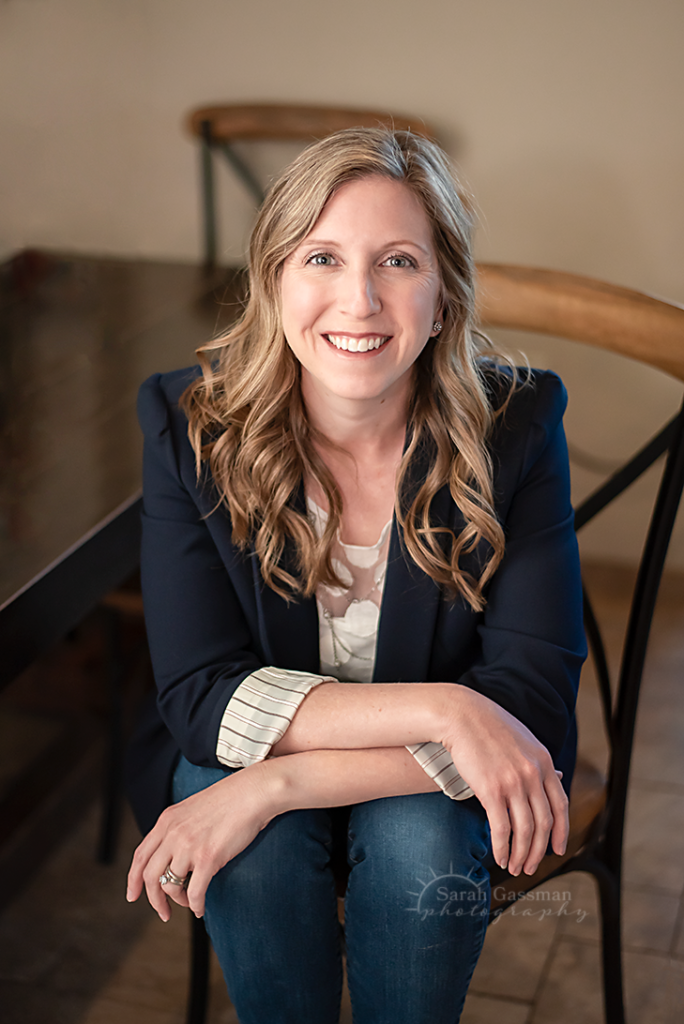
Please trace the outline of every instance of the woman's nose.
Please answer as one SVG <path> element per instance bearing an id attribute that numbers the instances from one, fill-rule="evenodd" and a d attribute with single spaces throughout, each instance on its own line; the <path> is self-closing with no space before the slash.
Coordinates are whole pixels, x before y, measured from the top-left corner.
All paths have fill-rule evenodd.
<path id="1" fill-rule="evenodd" d="M 379 312 L 382 306 L 378 288 L 371 271 L 366 268 L 349 268 L 345 274 L 340 299 L 341 311 L 356 319 L 365 319 Z"/>

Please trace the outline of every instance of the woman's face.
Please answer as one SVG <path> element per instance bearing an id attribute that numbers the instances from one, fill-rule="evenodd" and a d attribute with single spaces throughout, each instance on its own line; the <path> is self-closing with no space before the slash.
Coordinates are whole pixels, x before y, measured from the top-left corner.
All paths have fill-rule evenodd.
<path id="1" fill-rule="evenodd" d="M 407 393 L 413 365 L 432 333 L 434 320 L 441 318 L 440 303 L 441 283 L 429 220 L 419 201 L 405 185 L 376 175 L 345 184 L 329 201 L 309 235 L 285 261 L 281 274 L 281 314 L 286 340 L 302 366 L 302 385 L 305 398 L 340 399 L 365 402 Z"/>

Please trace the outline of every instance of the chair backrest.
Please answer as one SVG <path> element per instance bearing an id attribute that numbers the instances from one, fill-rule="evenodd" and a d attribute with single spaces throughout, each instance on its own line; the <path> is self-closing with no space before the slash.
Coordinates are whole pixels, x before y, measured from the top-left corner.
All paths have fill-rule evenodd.
<path id="1" fill-rule="evenodd" d="M 667 455 L 637 575 L 623 647 L 617 686 L 612 688 L 602 636 L 589 599 L 585 592 L 585 619 L 588 638 L 597 673 L 611 753 L 608 784 L 608 797 L 601 835 L 606 863 L 619 879 L 626 796 L 639 693 L 649 635 L 658 589 L 684 483 L 684 405 L 682 411 L 610 478 L 576 508 L 575 525 L 579 530 L 663 455 Z M 516 266 L 485 264 L 478 266 L 478 301 L 482 327 L 498 327 L 542 333 L 606 349 L 656 368 L 684 382 L 684 307 L 639 292 L 571 274 Z"/>
<path id="2" fill-rule="evenodd" d="M 264 200 L 264 190 L 254 172 L 232 143 L 265 140 L 310 142 L 346 128 L 388 125 L 400 130 L 407 130 L 434 139 L 434 130 L 421 118 L 375 110 L 287 104 L 227 104 L 202 107 L 192 111 L 187 118 L 187 126 L 191 134 L 200 140 L 202 196 L 204 227 L 204 263 L 209 270 L 215 266 L 217 251 L 217 224 L 212 154 L 219 152 L 260 206 Z"/>
<path id="3" fill-rule="evenodd" d="M 684 381 L 684 307 L 640 292 L 577 275 L 542 269 L 498 264 L 479 264 L 478 269 L 478 292 L 479 314 L 483 325 L 543 333 L 600 347 L 648 364 Z"/>
<path id="4" fill-rule="evenodd" d="M 421 118 L 375 110 L 288 104 L 225 104 L 199 108 L 189 114 L 187 122 L 191 135 L 204 137 L 204 124 L 210 122 L 212 139 L 218 142 L 231 142 L 239 140 L 310 140 L 322 138 L 339 130 L 355 127 L 376 127 L 380 125 L 390 125 L 399 130 L 410 130 L 430 138 L 435 138 L 433 130 Z"/>

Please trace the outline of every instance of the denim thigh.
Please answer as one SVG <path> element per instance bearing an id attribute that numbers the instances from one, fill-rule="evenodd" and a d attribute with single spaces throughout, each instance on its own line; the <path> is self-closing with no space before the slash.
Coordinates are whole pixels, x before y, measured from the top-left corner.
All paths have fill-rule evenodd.
<path id="1" fill-rule="evenodd" d="M 477 800 L 453 801 L 440 792 L 370 801 L 347 808 L 290 811 L 274 819 L 241 854 L 217 873 L 207 892 L 205 921 L 241 1024 L 337 1024 L 342 984 L 341 946 L 331 857 L 337 840 L 350 868 L 345 907 L 348 977 L 355 1024 L 454 1024 L 459 1019 L 467 988 L 484 940 L 490 896 L 488 867 L 493 863 L 486 814 Z M 226 777 L 223 770 L 197 767 L 182 758 L 174 775 L 173 797 L 178 801 Z"/>
<path id="2" fill-rule="evenodd" d="M 460 1017 L 467 989 L 485 937 L 490 901 L 489 869 L 493 864 L 488 821 L 478 800 L 453 801 L 440 792 L 376 800 L 353 807 L 349 818 L 349 858 L 351 870 L 345 903 L 345 930 L 347 938 L 349 985 L 355 1024 L 454 1024 Z"/>
<path id="3" fill-rule="evenodd" d="M 205 907 L 205 923 L 241 1024 L 338 1024 L 342 986 L 341 938 L 334 881 L 330 861 L 332 846 L 331 814 L 325 809 L 290 811 L 275 818 L 246 849 L 218 872 L 208 888 Z M 231 771 L 194 766 L 182 757 L 174 774 L 173 799 L 179 801 L 225 777 Z"/>

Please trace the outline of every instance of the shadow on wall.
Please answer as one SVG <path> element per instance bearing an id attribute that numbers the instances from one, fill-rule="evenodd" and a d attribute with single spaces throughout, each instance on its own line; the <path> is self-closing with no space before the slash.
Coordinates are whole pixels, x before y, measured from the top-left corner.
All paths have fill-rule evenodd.
<path id="1" fill-rule="evenodd" d="M 498 163 L 479 170 L 477 200 L 481 218 L 476 244 L 479 258 L 547 266 L 592 276 L 601 276 L 606 266 L 611 266 L 613 279 L 628 285 L 635 263 L 634 254 L 639 252 L 642 262 L 650 234 L 638 231 L 639 218 L 647 216 L 647 200 L 640 211 L 628 203 L 621 179 L 599 164 L 578 163 L 571 154 L 552 158 L 544 151 L 538 160 L 532 152 L 524 162 Z M 643 289 L 648 288 L 648 283 L 642 280 L 631 285 Z"/>

